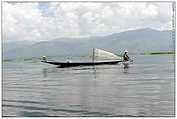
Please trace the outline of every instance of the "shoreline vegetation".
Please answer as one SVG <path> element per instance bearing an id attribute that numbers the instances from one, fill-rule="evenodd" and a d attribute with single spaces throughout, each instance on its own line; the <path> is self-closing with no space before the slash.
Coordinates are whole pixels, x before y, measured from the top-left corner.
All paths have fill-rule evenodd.
<path id="1" fill-rule="evenodd" d="M 5 59 L 1 61 L 3 62 L 37 62 L 43 59 L 41 58 L 34 57 L 32 58 L 28 58 L 14 59 Z M 135 53 L 129 55 L 160 55 L 171 54 L 175 54 L 175 52 L 171 51 L 167 52 L 157 52 L 143 53 L 137 53 L 139 54 Z M 90 58 L 93 56 L 79 56 L 82 57 L 90 57 Z M 49 57 L 50 59 L 50 56 L 46 56 Z"/>

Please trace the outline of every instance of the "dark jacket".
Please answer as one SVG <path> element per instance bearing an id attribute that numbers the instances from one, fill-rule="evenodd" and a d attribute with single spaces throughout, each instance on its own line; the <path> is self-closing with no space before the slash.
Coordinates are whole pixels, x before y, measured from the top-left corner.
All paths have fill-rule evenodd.
<path id="1" fill-rule="evenodd" d="M 124 53 L 123 58 L 123 60 L 128 61 L 129 59 L 129 55 L 128 57 L 127 53 Z"/>

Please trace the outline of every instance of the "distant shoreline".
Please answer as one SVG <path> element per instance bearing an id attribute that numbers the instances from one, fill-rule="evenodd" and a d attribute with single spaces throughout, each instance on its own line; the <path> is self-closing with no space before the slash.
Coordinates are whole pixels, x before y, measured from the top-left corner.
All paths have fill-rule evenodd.
<path id="1" fill-rule="evenodd" d="M 3 62 L 27 62 L 28 61 L 37 62 L 43 59 L 41 58 L 34 57 L 32 58 L 21 58 L 17 59 L 19 58 L 15 59 L 5 59 L 1 61 Z M 171 54 L 175 54 L 175 52 L 171 51 L 167 51 L 169 52 L 157 52 L 143 53 L 136 53 L 130 54 L 130 56 L 133 55 L 160 55 Z M 81 58 L 86 57 L 90 57 L 91 59 L 91 56 L 75 56 L 78 57 L 83 57 Z"/>
<path id="2" fill-rule="evenodd" d="M 175 54 L 175 52 L 171 51 L 167 51 L 169 52 L 156 52 L 144 53 L 140 53 L 140 55 L 157 55 L 170 54 Z"/>

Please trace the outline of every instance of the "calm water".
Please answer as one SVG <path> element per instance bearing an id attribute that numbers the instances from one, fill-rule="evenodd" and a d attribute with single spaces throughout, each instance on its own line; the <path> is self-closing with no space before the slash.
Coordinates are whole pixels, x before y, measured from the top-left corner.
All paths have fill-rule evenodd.
<path id="1" fill-rule="evenodd" d="M 38 62 L 15 62 L 3 63 L 3 83 L 2 81 L 3 89 L 2 108 L 3 116 L 15 116 L 19 117 L 30 116 L 175 116 L 174 92 L 175 88 L 174 69 L 174 55 L 143 55 L 141 56 L 134 56 L 134 63 L 127 68 L 122 65 L 107 65 L 92 67 L 84 67 L 62 68 L 56 68 L 56 66 L 45 64 Z"/>

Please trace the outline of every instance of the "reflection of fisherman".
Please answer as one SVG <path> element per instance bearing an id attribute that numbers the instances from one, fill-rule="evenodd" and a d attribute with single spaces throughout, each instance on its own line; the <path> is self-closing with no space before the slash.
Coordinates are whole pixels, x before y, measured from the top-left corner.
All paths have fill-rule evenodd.
<path id="1" fill-rule="evenodd" d="M 130 59 L 128 55 L 128 51 L 126 50 L 124 51 L 123 60 L 125 61 L 129 61 L 129 59 Z"/>

